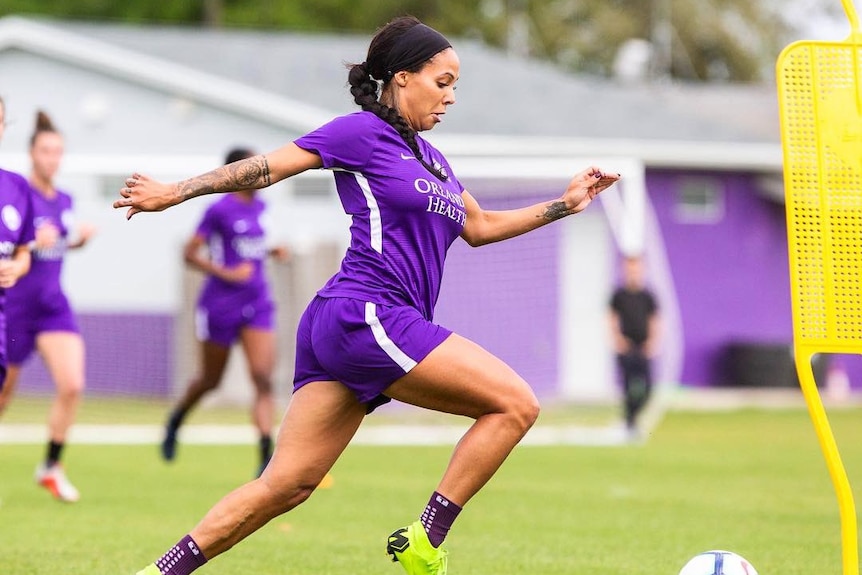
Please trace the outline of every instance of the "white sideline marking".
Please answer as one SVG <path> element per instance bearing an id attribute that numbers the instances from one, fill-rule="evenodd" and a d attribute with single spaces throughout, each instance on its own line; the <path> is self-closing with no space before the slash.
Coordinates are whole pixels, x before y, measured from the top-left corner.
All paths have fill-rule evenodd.
<path id="1" fill-rule="evenodd" d="M 465 426 L 423 425 L 372 425 L 359 429 L 351 444 L 357 445 L 422 446 L 455 445 L 467 429 Z M 520 444 L 525 445 L 545 446 L 550 445 L 591 445 L 596 446 L 621 445 L 628 442 L 625 429 L 615 425 L 604 427 L 572 426 L 537 426 L 531 429 Z M 69 444 L 132 445 L 157 444 L 162 440 L 163 427 L 159 425 L 130 425 L 76 424 L 69 432 Z M 217 445 L 237 445 L 256 444 L 258 440 L 255 428 L 247 425 L 186 425 L 180 431 L 179 442 L 186 444 Z M 0 424 L 0 444 L 40 444 L 46 441 L 46 425 L 24 424 Z"/>

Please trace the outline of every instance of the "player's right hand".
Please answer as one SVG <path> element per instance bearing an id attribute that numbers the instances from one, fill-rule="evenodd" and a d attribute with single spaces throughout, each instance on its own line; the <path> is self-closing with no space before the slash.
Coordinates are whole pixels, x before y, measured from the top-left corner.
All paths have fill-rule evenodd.
<path id="1" fill-rule="evenodd" d="M 155 212 L 164 210 L 180 202 L 177 184 L 164 184 L 141 174 L 135 173 L 125 180 L 125 187 L 120 189 L 121 198 L 113 203 L 113 208 L 129 208 L 126 213 L 127 220 L 139 212 Z"/>
<path id="2" fill-rule="evenodd" d="M 255 269 L 252 261 L 244 261 L 231 268 L 223 268 L 221 275 L 221 279 L 233 283 L 244 283 L 251 279 Z"/>

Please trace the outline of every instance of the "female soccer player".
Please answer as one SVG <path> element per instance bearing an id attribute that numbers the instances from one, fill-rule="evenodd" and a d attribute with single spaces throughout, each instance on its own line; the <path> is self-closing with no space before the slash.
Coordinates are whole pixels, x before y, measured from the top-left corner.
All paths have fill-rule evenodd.
<path id="1" fill-rule="evenodd" d="M 264 272 L 264 261 L 267 254 L 286 262 L 288 250 L 281 246 L 267 249 L 261 217 L 266 205 L 256 195 L 256 190 L 245 190 L 224 196 L 208 208 L 196 231 L 184 247 L 184 258 L 188 265 L 207 274 L 207 278 L 198 300 L 196 315 L 197 336 L 201 343 L 201 369 L 170 414 L 161 448 L 162 456 L 170 462 L 175 458 L 178 431 L 185 416 L 206 393 L 218 388 L 233 344 L 239 339 L 243 348 L 256 394 L 251 416 L 259 434 L 260 462 L 259 476 L 271 458 L 274 409 L 272 378 L 275 361 L 274 307 Z M 226 164 L 255 156 L 254 152 L 244 149 L 234 149 L 227 154 Z M 208 258 L 200 254 L 204 245 L 208 245 Z"/>
<path id="2" fill-rule="evenodd" d="M 30 184 L 33 207 L 32 221 L 35 228 L 31 271 L 7 293 L 7 333 L 9 366 L 0 400 L 0 412 L 8 404 L 15 389 L 22 365 L 34 350 L 38 350 L 55 384 L 57 392 L 49 413 L 49 439 L 45 460 L 37 466 L 35 480 L 60 501 L 76 502 L 80 493 L 68 479 L 60 462 L 68 431 L 73 423 L 84 387 L 84 345 L 76 319 L 61 286 L 62 265 L 66 250 L 82 247 L 92 235 L 94 229 L 85 225 L 79 226 L 77 240 L 70 242 L 72 207 L 72 197 L 54 186 L 53 179 L 58 170 L 63 153 L 63 139 L 46 114 L 39 110 L 30 148 L 32 167 Z"/>
<path id="3" fill-rule="evenodd" d="M 272 153 L 244 160 L 178 183 L 163 184 L 137 173 L 128 178 L 114 207 L 127 209 L 127 218 L 141 211 L 158 211 L 205 193 L 264 187 L 295 174 L 321 167 L 332 170 L 343 207 L 352 216 L 351 241 L 340 269 L 309 304 L 298 326 L 294 392 L 281 426 L 274 455 L 263 476 L 226 495 L 175 547 L 140 573 L 184 575 L 238 543 L 273 518 L 304 502 L 350 441 L 368 411 L 392 399 L 438 411 L 471 417 L 475 420 L 455 448 L 446 471 L 417 521 L 390 534 L 386 550 L 411 575 L 445 575 L 448 554 L 441 544 L 462 507 L 488 481 L 538 417 L 539 405 L 529 385 L 502 361 L 474 343 L 432 322 L 446 251 L 459 235 L 473 247 L 508 239 L 585 209 L 597 194 L 620 179 L 593 166 L 575 175 L 560 197 L 522 209 L 486 212 L 462 186 L 443 155 L 418 135 L 433 128 L 455 101 L 454 90 L 460 74 L 459 58 L 445 37 L 411 17 L 399 17 L 380 29 L 371 42 L 365 62 L 351 66 L 348 79 L 352 95 L 363 111 L 340 117 Z"/>
<path id="4" fill-rule="evenodd" d="M 35 237 L 32 219 L 32 203 L 28 185 L 23 177 L 15 173 L 0 169 L 0 397 L 2 397 L 3 383 L 7 369 L 6 320 L 6 290 L 12 287 L 24 275 L 29 271 L 31 259 L 29 245 Z M 0 97 L 0 140 L 2 140 L 6 125 L 4 100 Z M 0 414 L 2 414 L 2 403 L 0 403 Z"/>

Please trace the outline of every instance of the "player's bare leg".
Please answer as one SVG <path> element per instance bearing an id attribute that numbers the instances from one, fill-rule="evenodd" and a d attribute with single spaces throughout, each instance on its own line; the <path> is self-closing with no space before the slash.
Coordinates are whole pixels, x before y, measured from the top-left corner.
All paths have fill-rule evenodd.
<path id="1" fill-rule="evenodd" d="M 447 568 L 447 552 L 441 545 L 462 507 L 484 486 L 536 420 L 539 412 L 539 404 L 528 384 L 503 362 L 473 342 L 453 334 L 433 351 L 409 373 L 386 390 L 387 395 L 403 402 L 443 412 L 470 417 L 476 420 L 456 446 L 446 471 L 418 521 L 393 533 L 387 543 L 387 550 L 395 561 L 400 562 L 409 575 L 445 575 Z"/>
<path id="2" fill-rule="evenodd" d="M 16 390 L 20 374 L 20 366 L 16 365 L 8 365 L 7 371 L 2 390 L 0 390 L 0 417 L 4 413 L 9 404 L 10 404 Z"/>
<path id="3" fill-rule="evenodd" d="M 190 383 L 183 395 L 171 411 L 165 426 L 164 436 L 160 447 L 163 459 L 167 461 L 175 460 L 179 429 L 186 416 L 201 399 L 205 395 L 219 386 L 229 358 L 230 347 L 206 341 L 200 346 L 201 362 L 200 372 Z"/>
<path id="4" fill-rule="evenodd" d="M 194 561 L 198 564 L 181 566 L 184 573 L 190 573 L 195 567 L 227 550 L 274 518 L 301 504 L 309 497 L 351 440 L 365 415 L 366 409 L 346 387 L 336 382 L 313 382 L 302 387 L 294 393 L 283 420 L 272 460 L 262 476 L 231 492 L 212 508 L 190 534 L 167 553 L 160 561 L 169 561 L 175 550 L 183 551 L 183 561 Z M 155 563 L 139 573 L 160 573 Z M 195 555 L 186 552 L 190 543 L 199 554 Z"/>
<path id="5" fill-rule="evenodd" d="M 247 361 L 250 377 L 255 389 L 255 397 L 252 407 L 252 419 L 259 435 L 260 457 L 260 463 L 258 475 L 262 474 L 272 455 L 272 446 L 271 435 L 274 424 L 275 401 L 272 387 L 272 375 L 275 369 L 276 355 L 275 334 L 270 330 L 264 330 L 252 328 L 246 328 L 241 331 L 240 339 Z"/>
<path id="6" fill-rule="evenodd" d="M 56 394 L 49 412 L 49 444 L 45 462 L 37 467 L 36 479 L 39 484 L 46 488 L 59 500 L 69 502 L 77 501 L 80 496 L 77 490 L 68 479 L 60 462 L 68 431 L 74 422 L 84 389 L 84 344 L 80 334 L 72 332 L 43 332 L 36 337 L 36 346 L 56 387 Z"/>

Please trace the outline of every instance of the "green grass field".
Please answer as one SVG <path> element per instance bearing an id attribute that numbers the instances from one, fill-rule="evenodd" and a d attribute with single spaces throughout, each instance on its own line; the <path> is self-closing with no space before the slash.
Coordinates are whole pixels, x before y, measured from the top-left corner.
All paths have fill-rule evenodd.
<path id="1" fill-rule="evenodd" d="M 835 496 L 807 413 L 799 408 L 773 411 L 749 410 L 725 413 L 670 413 L 645 445 L 618 447 L 519 447 L 494 479 L 466 508 L 448 539 L 451 575 L 674 575 L 693 554 L 712 548 L 731 549 L 748 558 L 763 575 L 816 575 L 841 573 L 838 511 Z M 252 446 L 183 446 L 179 461 L 168 467 L 158 459 L 155 446 L 69 446 L 66 467 L 82 492 L 83 500 L 74 506 L 57 503 L 32 483 L 32 471 L 43 449 L 36 445 L 0 445 L 0 574 L 5 575 L 129 575 L 158 556 L 187 532 L 218 498 L 250 478 L 256 463 Z M 401 575 L 400 567 L 390 563 L 382 550 L 387 534 L 418 516 L 443 469 L 451 449 L 352 446 L 334 468 L 335 486 L 317 492 L 307 504 L 276 520 L 225 555 L 215 559 L 200 572 L 227 575 Z M 829 414 L 852 482 L 862 471 L 862 413 L 844 408 Z"/>

